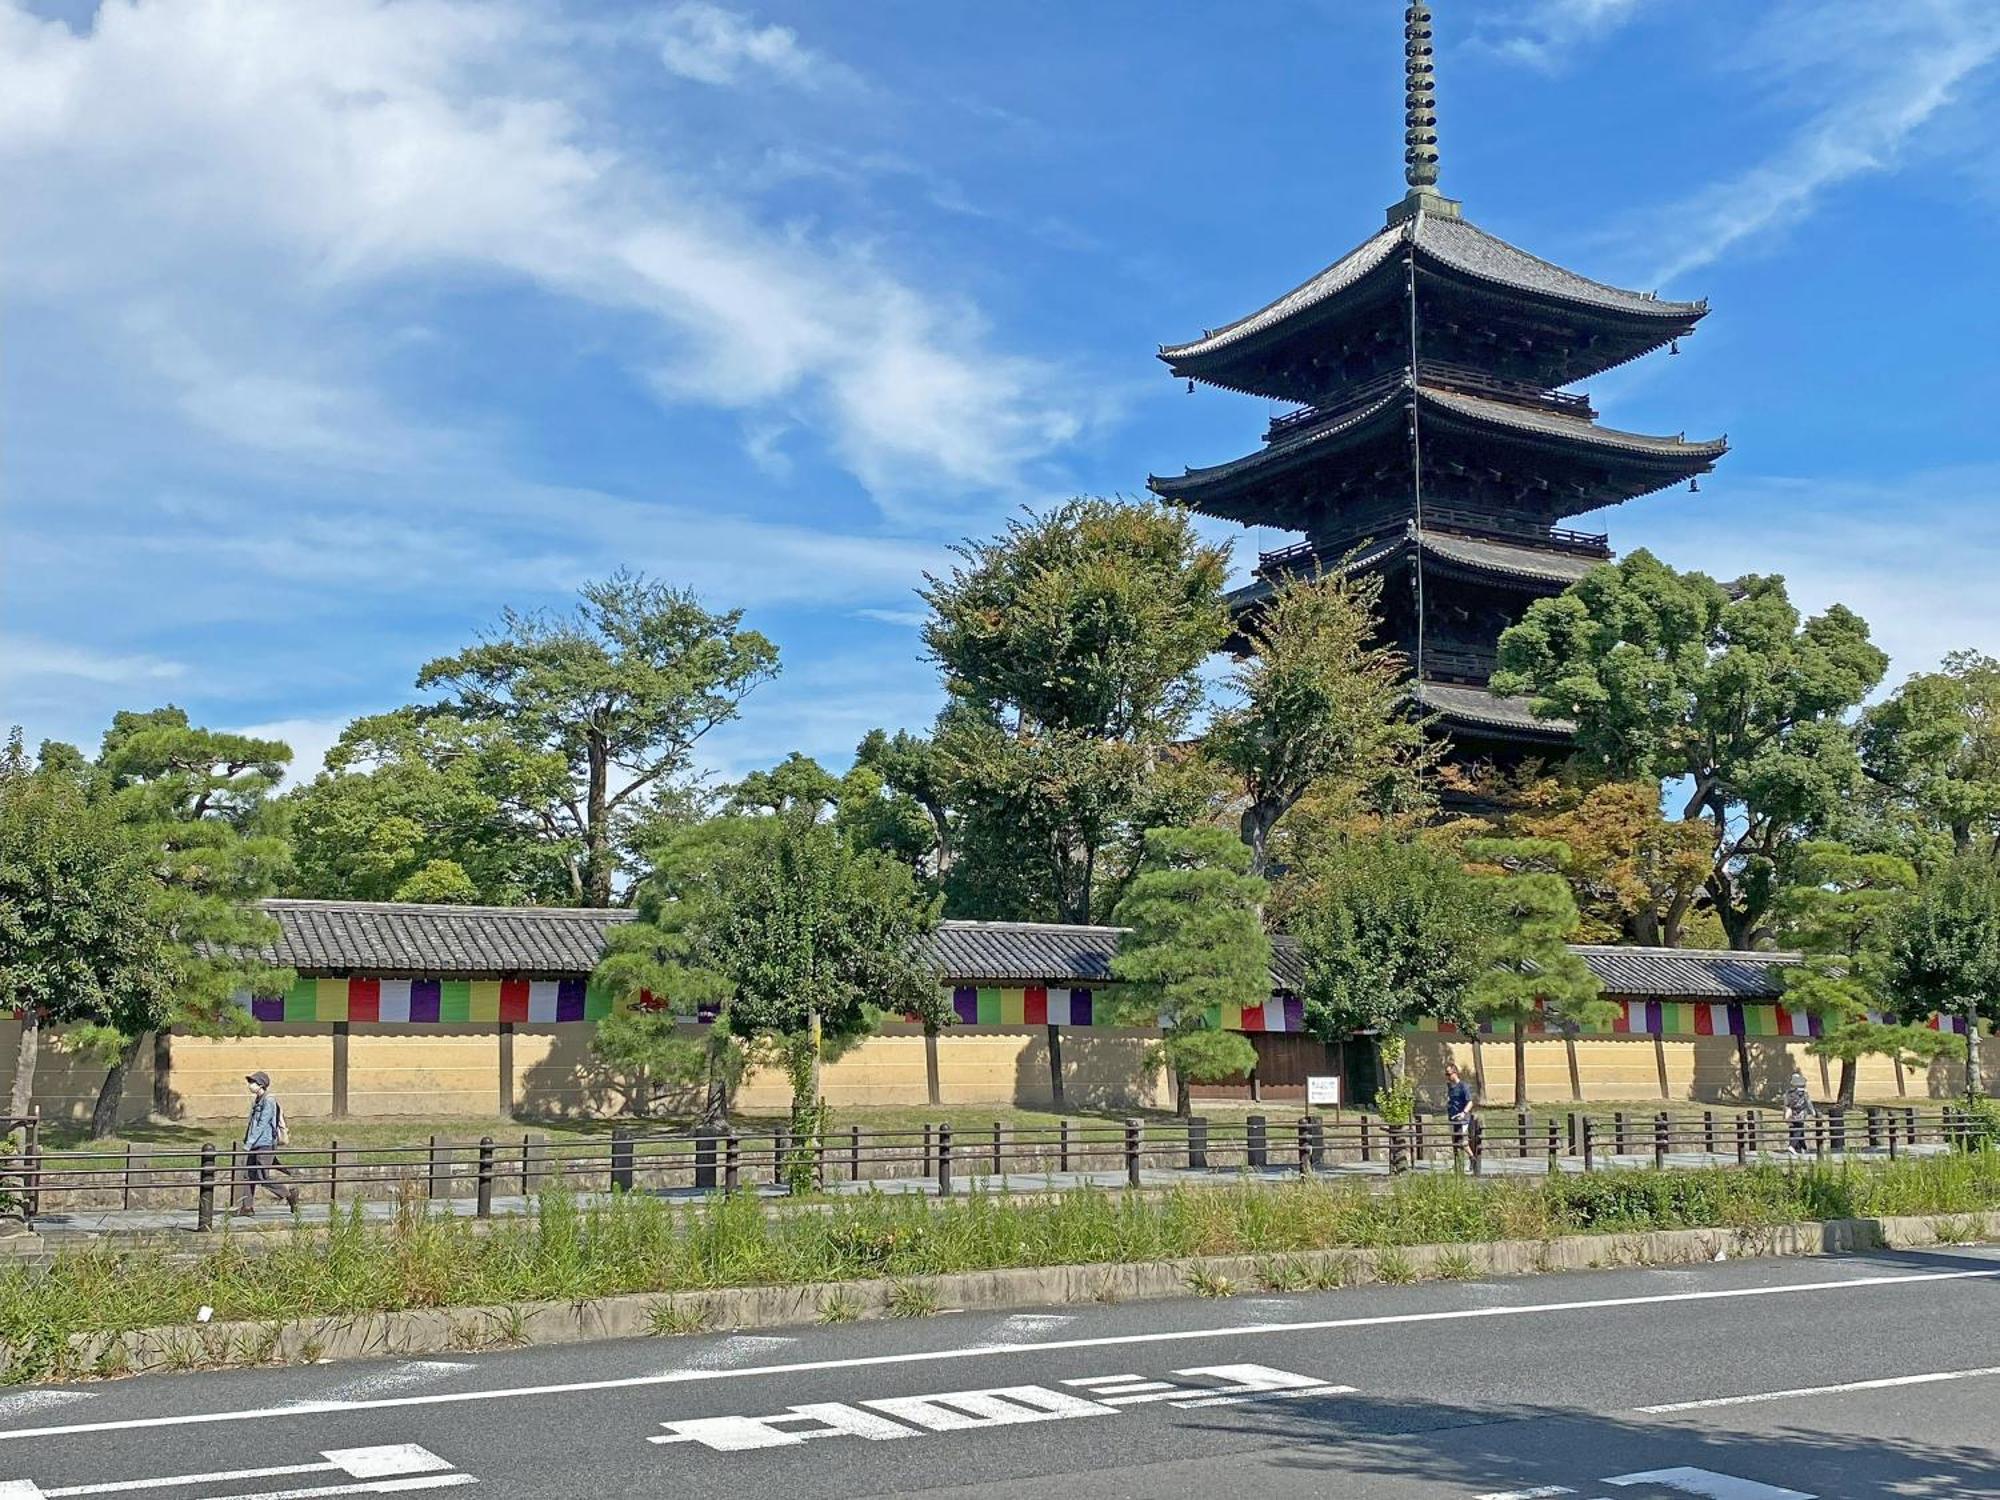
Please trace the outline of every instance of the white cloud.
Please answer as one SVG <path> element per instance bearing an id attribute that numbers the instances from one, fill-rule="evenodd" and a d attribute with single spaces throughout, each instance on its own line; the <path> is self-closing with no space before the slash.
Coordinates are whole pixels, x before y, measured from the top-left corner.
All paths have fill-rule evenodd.
<path id="1" fill-rule="evenodd" d="M 1804 123 L 1780 136 L 1774 150 L 1739 173 L 1651 216 L 1640 232 L 1652 245 L 1669 247 L 1652 271 L 1651 284 L 1667 284 L 1743 245 L 1800 223 L 1827 192 L 1860 175 L 1896 169 L 1921 131 L 1962 97 L 1970 80 L 2000 59 L 2000 11 L 1982 0 L 1789 0 L 1749 36 L 1734 63 L 1767 96 L 1791 103 L 1804 112 Z"/>
<path id="2" fill-rule="evenodd" d="M 1079 435 L 1077 390 L 1063 372 L 992 347 L 977 310 L 917 285 L 869 245 L 765 217 L 704 153 L 669 140 L 642 153 L 619 134 L 587 52 L 604 38 L 569 29 L 528 0 L 106 0 L 85 32 L 31 16 L 18 0 L 0 0 L 0 194 L 10 207 L 0 266 L 19 300 L 73 317 L 78 346 L 100 346 L 111 369 L 206 432 L 261 450 L 337 457 L 458 441 L 380 392 L 389 345 L 357 310 L 436 285 L 533 289 L 577 308 L 611 311 L 613 349 L 670 400 L 771 414 L 823 431 L 838 458 L 877 493 L 1023 491 L 1026 475 Z M 797 77 L 814 59 L 782 28 L 738 26 L 730 12 L 694 5 L 668 19 L 750 65 Z"/>
<path id="3" fill-rule="evenodd" d="M 1559 69 L 1578 48 L 1600 39 L 1633 17 L 1648 0 L 1534 0 L 1503 11 L 1484 25 L 1476 35 L 1481 44 L 1502 57 L 1548 71 Z"/>
<path id="4" fill-rule="evenodd" d="M 355 714 L 335 717 L 299 717 L 231 727 L 226 731 L 255 737 L 280 740 L 291 748 L 293 755 L 282 784 L 288 789 L 309 782 L 324 768 L 326 756 L 350 721 L 366 710 L 357 710 Z"/>
<path id="5" fill-rule="evenodd" d="M 132 686 L 171 682 L 186 676 L 188 669 L 183 663 L 143 654 L 119 654 L 19 637 L 0 637 L 0 681 L 15 686 L 29 681 L 78 682 L 109 686 Z"/>
<path id="6" fill-rule="evenodd" d="M 750 73 L 762 74 L 799 87 L 818 88 L 836 82 L 847 85 L 855 81 L 852 71 L 803 45 L 792 28 L 778 24 L 758 25 L 740 13 L 702 0 L 687 0 L 668 11 L 661 21 L 660 58 L 671 73 L 695 81 L 719 86 L 739 84 Z"/>
<path id="7" fill-rule="evenodd" d="M 917 609 L 896 609 L 869 608 L 856 611 L 857 616 L 892 626 L 917 630 L 928 623 L 930 616 L 925 611 Z"/>

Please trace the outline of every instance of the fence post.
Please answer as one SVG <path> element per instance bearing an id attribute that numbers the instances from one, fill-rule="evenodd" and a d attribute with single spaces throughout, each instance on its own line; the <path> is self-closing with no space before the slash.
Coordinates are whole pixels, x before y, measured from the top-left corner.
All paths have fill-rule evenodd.
<path id="1" fill-rule="evenodd" d="M 132 1206 L 133 1175 L 133 1145 L 128 1141 L 124 1148 L 123 1185 L 121 1206 L 127 1210 Z"/>
<path id="2" fill-rule="evenodd" d="M 1518 1149 L 1517 1154 L 1520 1159 L 1526 1159 L 1530 1153 L 1530 1134 L 1531 1122 L 1527 1110 L 1517 1110 L 1516 1119 L 1518 1135 Z"/>
<path id="3" fill-rule="evenodd" d="M 611 1141 L 610 1190 L 615 1193 L 632 1191 L 634 1184 L 634 1163 L 635 1151 L 631 1127 L 616 1124 L 613 1128 Z"/>
<path id="4" fill-rule="evenodd" d="M 1759 1136 L 1759 1115 L 1754 1109 L 1746 1113 L 1746 1126 L 1749 1150 L 1751 1155 L 1761 1155 L 1761 1146 Z"/>
<path id="5" fill-rule="evenodd" d="M 849 1156 L 850 1180 L 857 1182 L 861 1180 L 861 1131 L 859 1125 L 850 1125 Z"/>
<path id="6" fill-rule="evenodd" d="M 1739 1111 L 1734 1117 L 1735 1150 L 1737 1165 L 1741 1167 L 1748 1164 L 1748 1136 L 1746 1116 Z"/>
<path id="7" fill-rule="evenodd" d="M 42 1208 L 42 1150 L 39 1137 L 40 1115 L 39 1106 L 31 1106 L 24 1132 L 24 1207 L 26 1217 L 31 1220 L 40 1216 Z"/>
<path id="8" fill-rule="evenodd" d="M 1308 1117 L 1302 1116 L 1297 1123 L 1297 1154 L 1298 1170 L 1302 1176 L 1307 1175 L 1311 1168 L 1311 1148 Z"/>
<path id="9" fill-rule="evenodd" d="M 1125 1149 L 1127 1185 L 1135 1188 L 1141 1185 L 1141 1162 L 1143 1143 L 1143 1122 L 1135 1118 L 1128 1118 L 1125 1123 Z"/>
<path id="10" fill-rule="evenodd" d="M 695 1138 L 695 1153 L 694 1184 L 696 1189 L 714 1190 L 717 1185 L 718 1137 L 712 1129 L 706 1128 Z"/>
<path id="11" fill-rule="evenodd" d="M 1058 1144 L 1060 1172 L 1067 1173 L 1072 1170 L 1072 1122 L 1066 1118 L 1059 1122 L 1059 1139 Z"/>
<path id="12" fill-rule="evenodd" d="M 1004 1139 L 1002 1122 L 995 1121 L 992 1127 L 992 1142 L 991 1151 L 992 1173 L 997 1177 L 1004 1174 L 1003 1147 Z"/>
<path id="13" fill-rule="evenodd" d="M 953 1191 L 952 1176 L 952 1132 L 949 1124 L 938 1126 L 937 1137 L 937 1173 L 938 1195 L 942 1197 L 950 1197 Z"/>
<path id="14" fill-rule="evenodd" d="M 427 1186 L 426 1198 L 434 1199 L 440 1196 L 440 1154 L 437 1136 L 433 1135 L 429 1139 Z"/>
<path id="15" fill-rule="evenodd" d="M 792 1148 L 792 1137 L 788 1126 L 782 1125 L 776 1128 L 773 1137 L 772 1162 L 772 1181 L 774 1185 L 781 1185 L 785 1182 L 787 1161 Z"/>
<path id="16" fill-rule="evenodd" d="M 1369 1117 L 1364 1114 L 1359 1117 L 1359 1140 L 1360 1158 L 1363 1163 L 1371 1163 L 1373 1154 L 1372 1129 Z"/>
<path id="17" fill-rule="evenodd" d="M 1654 1155 L 1656 1168 L 1665 1169 L 1670 1143 L 1671 1120 L 1668 1112 L 1662 1111 L 1655 1116 Z"/>
<path id="18" fill-rule="evenodd" d="M 1323 1117 L 1317 1115 L 1310 1117 L 1310 1158 L 1312 1167 L 1316 1171 L 1323 1169 L 1325 1162 L 1324 1140 L 1325 1124 Z"/>
<path id="19" fill-rule="evenodd" d="M 1567 1139 L 1568 1149 L 1567 1154 L 1574 1156 L 1580 1154 L 1580 1143 L 1579 1120 L 1578 1115 L 1572 1111 L 1567 1113 Z"/>
<path id="20" fill-rule="evenodd" d="M 1247 1118 L 1246 1166 L 1252 1169 L 1261 1169 L 1268 1166 L 1268 1154 L 1267 1117 L 1260 1115 L 1252 1115 Z"/>
<path id="21" fill-rule="evenodd" d="M 726 1137 L 724 1148 L 724 1191 L 733 1195 L 741 1189 L 741 1138 L 732 1130 Z"/>
<path id="22" fill-rule="evenodd" d="M 1703 1111 L 1703 1136 L 1704 1154 L 1711 1156 L 1716 1154 L 1715 1112 L 1711 1109 Z"/>
<path id="23" fill-rule="evenodd" d="M 1880 1146 L 1880 1107 L 1870 1105 L 1865 1108 L 1865 1137 L 1867 1148 L 1872 1151 Z"/>
<path id="24" fill-rule="evenodd" d="M 1904 1109 L 1905 1121 L 1905 1143 L 1913 1147 L 1919 1144 L 1917 1114 L 1914 1107 L 1908 1107 Z"/>
<path id="25" fill-rule="evenodd" d="M 1206 1170 L 1208 1166 L 1208 1119 L 1199 1116 L 1190 1118 L 1188 1123 L 1187 1162 L 1190 1170 Z"/>
<path id="26" fill-rule="evenodd" d="M 1588 1172 L 1594 1169 L 1594 1133 L 1592 1121 L 1587 1116 L 1580 1121 L 1581 1135 L 1581 1151 L 1584 1171 Z"/>
<path id="27" fill-rule="evenodd" d="M 1426 1143 L 1423 1117 L 1418 1113 L 1413 1115 L 1413 1161 L 1420 1162 L 1424 1161 Z"/>
<path id="28" fill-rule="evenodd" d="M 922 1174 L 926 1179 L 936 1175 L 936 1163 L 934 1127 L 927 1123 L 923 1128 L 923 1141 Z"/>
<path id="29" fill-rule="evenodd" d="M 525 1201 L 534 1197 L 532 1182 L 532 1133 L 524 1133 L 522 1138 L 520 1175 L 521 1195 Z"/>
<path id="30" fill-rule="evenodd" d="M 481 1219 L 490 1219 L 492 1215 L 492 1205 L 495 1161 L 494 1140 L 491 1136 L 481 1137 L 478 1153 L 476 1214 Z"/>
<path id="31" fill-rule="evenodd" d="M 1560 1127 L 1557 1121 L 1551 1119 L 1548 1124 L 1547 1141 L 1547 1151 L 1548 1171 L 1551 1175 L 1557 1170 L 1561 1152 L 1562 1139 Z"/>
<path id="32" fill-rule="evenodd" d="M 198 1183 L 197 1229 L 201 1232 L 212 1232 L 214 1221 L 217 1152 L 212 1143 L 201 1146 Z"/>
<path id="33" fill-rule="evenodd" d="M 337 1205 L 338 1197 L 339 1165 L 339 1145 L 336 1137 L 329 1141 L 328 1187 L 329 1193 L 328 1201 L 330 1206 Z"/>
<path id="34" fill-rule="evenodd" d="M 1828 1116 L 1829 1147 L 1834 1154 L 1843 1156 L 1846 1152 L 1846 1122 L 1844 1110 L 1837 1109 Z"/>
<path id="35" fill-rule="evenodd" d="M 1615 1111 L 1613 1117 L 1613 1156 L 1624 1156 L 1628 1148 L 1627 1117 L 1624 1111 Z"/>
<path id="36" fill-rule="evenodd" d="M 1824 1159 L 1827 1151 L 1827 1128 L 1826 1115 L 1816 1112 L 1813 1117 L 1813 1134 L 1814 1153 L 1817 1158 Z"/>
<path id="37" fill-rule="evenodd" d="M 1899 1134 L 1898 1123 L 1892 1110 L 1887 1116 L 1887 1150 L 1889 1158 L 1893 1161 L 1897 1159 L 1899 1155 L 1898 1138 Z"/>

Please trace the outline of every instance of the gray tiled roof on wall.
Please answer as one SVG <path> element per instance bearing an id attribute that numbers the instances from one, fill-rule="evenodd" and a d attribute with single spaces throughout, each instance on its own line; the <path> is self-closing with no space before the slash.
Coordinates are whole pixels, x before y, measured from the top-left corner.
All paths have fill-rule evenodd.
<path id="1" fill-rule="evenodd" d="M 447 906 L 282 899 L 263 903 L 279 924 L 281 936 L 267 957 L 306 976 L 363 975 L 465 977 L 584 975 L 596 966 L 609 928 L 634 919 L 631 911 Z M 1120 928 L 1030 923 L 946 921 L 930 941 L 930 951 L 943 981 L 1087 986 L 1107 982 Z M 1582 945 L 1576 949 L 1613 997 L 1770 1000 L 1782 993 L 1782 969 L 1797 962 L 1796 955 Z M 1305 981 L 1297 944 L 1281 935 L 1273 941 L 1273 988 L 1296 993 Z"/>

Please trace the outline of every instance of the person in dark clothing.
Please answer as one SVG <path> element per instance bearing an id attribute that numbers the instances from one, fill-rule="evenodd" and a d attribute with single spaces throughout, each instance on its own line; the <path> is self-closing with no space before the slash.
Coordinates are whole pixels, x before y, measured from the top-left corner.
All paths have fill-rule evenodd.
<path id="1" fill-rule="evenodd" d="M 1476 1110 L 1477 1098 L 1472 1086 L 1468 1084 L 1455 1064 L 1447 1063 L 1445 1073 L 1448 1089 L 1447 1112 L 1453 1133 L 1454 1150 L 1469 1150 L 1476 1170 L 1480 1161 L 1483 1127 Z"/>
<path id="2" fill-rule="evenodd" d="M 1816 1113 L 1806 1080 L 1802 1072 L 1794 1070 L 1784 1094 L 1784 1110 L 1789 1136 L 1788 1148 L 1792 1154 L 1805 1154 L 1808 1149 L 1807 1138 L 1807 1123 Z"/>
<path id="3" fill-rule="evenodd" d="M 260 1185 L 296 1211 L 299 1201 L 298 1190 L 288 1182 L 292 1173 L 278 1164 L 277 1147 L 285 1142 L 288 1133 L 280 1103 L 270 1091 L 270 1077 L 261 1071 L 245 1076 L 253 1097 L 244 1137 L 246 1167 L 241 1186 L 241 1195 L 236 1214 L 245 1218 L 254 1214 L 255 1192 Z M 288 1180 L 282 1187 L 276 1180 L 281 1177 Z"/>

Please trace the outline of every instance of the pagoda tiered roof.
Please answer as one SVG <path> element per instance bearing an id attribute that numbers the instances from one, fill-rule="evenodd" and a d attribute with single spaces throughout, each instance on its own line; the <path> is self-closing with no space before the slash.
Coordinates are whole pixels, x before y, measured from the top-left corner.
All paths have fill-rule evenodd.
<path id="1" fill-rule="evenodd" d="M 1428 384 L 1413 387 L 1407 375 L 1347 406 L 1328 410 L 1317 420 L 1288 421 L 1281 437 L 1246 457 L 1168 477 L 1151 476 L 1147 485 L 1154 493 L 1209 515 L 1245 523 L 1318 530 L 1341 505 L 1407 486 L 1384 481 L 1408 470 L 1407 412 L 1414 401 L 1424 425 L 1428 467 L 1446 477 L 1455 462 L 1532 489 L 1550 518 L 1574 515 L 1641 496 L 1709 472 L 1728 449 L 1726 439 L 1698 440 L 1624 432 L 1557 409 L 1477 396 Z"/>
<path id="2" fill-rule="evenodd" d="M 1433 570 L 1522 585 L 1536 593 L 1558 593 L 1610 558 L 1609 549 L 1560 549 L 1525 536 L 1517 541 L 1462 535 L 1428 527 L 1420 534 L 1407 522 L 1392 534 L 1353 544 L 1326 545 L 1309 542 L 1261 557 L 1257 578 L 1227 596 L 1233 613 L 1259 605 L 1274 595 L 1280 579 L 1290 574 L 1315 573 L 1354 575 L 1380 571 L 1420 551 Z"/>
<path id="3" fill-rule="evenodd" d="M 1248 393 L 1311 402 L 1342 377 L 1325 366 L 1326 351 L 1345 345 L 1362 353 L 1378 335 L 1389 358 L 1406 358 L 1407 329 L 1388 326 L 1406 315 L 1407 257 L 1427 286 L 1430 325 L 1471 320 L 1486 326 L 1467 337 L 1508 342 L 1507 359 L 1552 388 L 1582 380 L 1660 348 L 1689 333 L 1708 310 L 1707 301 L 1679 302 L 1598 282 L 1521 250 L 1467 220 L 1424 213 L 1390 225 L 1313 277 L 1255 312 L 1185 343 L 1161 347 L 1159 356 L 1177 375 Z"/>

